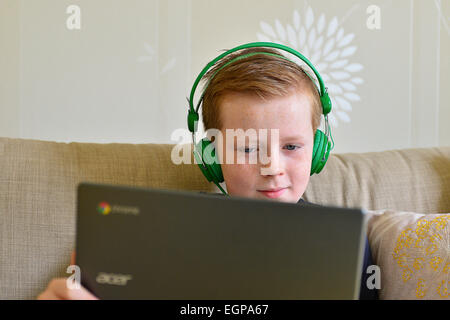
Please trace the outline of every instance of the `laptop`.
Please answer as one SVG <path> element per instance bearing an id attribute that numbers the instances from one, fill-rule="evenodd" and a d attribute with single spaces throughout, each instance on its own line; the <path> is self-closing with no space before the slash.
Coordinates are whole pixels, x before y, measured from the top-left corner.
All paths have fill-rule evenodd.
<path id="1" fill-rule="evenodd" d="M 364 250 L 366 221 L 364 210 L 355 208 L 317 207 L 264 200 L 182 191 L 87 183 L 80 183 L 77 190 L 76 260 L 81 272 L 81 284 L 101 299 L 212 300 L 358 299 Z"/>

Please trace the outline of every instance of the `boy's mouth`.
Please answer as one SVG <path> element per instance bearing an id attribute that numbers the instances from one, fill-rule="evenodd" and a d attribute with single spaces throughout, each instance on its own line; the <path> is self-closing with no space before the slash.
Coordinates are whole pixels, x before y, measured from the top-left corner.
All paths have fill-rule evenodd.
<path id="1" fill-rule="evenodd" d="M 265 196 L 269 198 L 277 198 L 281 196 L 285 191 L 288 188 L 274 188 L 274 189 L 256 190 L 261 193 Z"/>

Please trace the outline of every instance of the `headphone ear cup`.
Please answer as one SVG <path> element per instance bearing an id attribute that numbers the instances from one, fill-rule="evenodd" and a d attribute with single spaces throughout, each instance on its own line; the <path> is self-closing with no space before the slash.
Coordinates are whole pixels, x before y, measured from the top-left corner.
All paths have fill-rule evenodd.
<path id="1" fill-rule="evenodd" d="M 319 173 L 320 173 L 327 162 L 331 149 L 331 142 L 326 139 L 326 141 L 324 145 L 325 148 L 323 152 L 324 156 L 323 155 L 323 161 L 322 158 L 320 159 L 319 164 L 316 170 L 317 175 Z"/>
<path id="2" fill-rule="evenodd" d="M 198 156 L 196 156 L 197 161 L 200 168 L 202 172 L 209 182 L 214 181 L 212 182 L 220 183 L 224 181 L 223 175 L 219 161 L 216 155 L 215 148 L 207 147 L 211 144 L 214 145 L 208 138 L 204 138 L 197 144 L 197 150 L 199 151 L 201 159 L 198 159 Z M 210 150 L 205 150 L 208 148 Z"/>
<path id="3" fill-rule="evenodd" d="M 310 175 L 317 174 L 321 172 L 327 161 L 329 156 L 330 150 L 330 143 L 326 135 L 320 130 L 316 130 L 314 141 L 313 151 Z"/>
<path id="4" fill-rule="evenodd" d="M 195 145 L 194 148 L 195 149 L 193 153 L 197 164 L 199 167 L 202 173 L 209 182 L 212 181 L 213 178 L 203 161 L 202 157 L 201 159 L 202 151 L 202 143 L 201 141 Z"/>

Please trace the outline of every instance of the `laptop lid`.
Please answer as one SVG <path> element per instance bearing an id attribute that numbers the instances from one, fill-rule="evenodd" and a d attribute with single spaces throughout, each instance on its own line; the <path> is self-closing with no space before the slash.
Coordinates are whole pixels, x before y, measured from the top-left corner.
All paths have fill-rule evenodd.
<path id="1" fill-rule="evenodd" d="M 81 283 L 98 297 L 105 299 L 224 299 L 358 299 L 364 247 L 366 218 L 363 210 L 328 207 L 312 207 L 280 202 L 191 192 L 86 183 L 78 185 L 76 240 L 76 262 L 81 272 Z"/>

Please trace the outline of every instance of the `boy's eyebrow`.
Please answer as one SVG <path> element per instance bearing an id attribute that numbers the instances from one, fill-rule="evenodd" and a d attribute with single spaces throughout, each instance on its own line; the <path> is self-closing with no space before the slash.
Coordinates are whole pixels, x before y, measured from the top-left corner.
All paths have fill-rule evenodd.
<path id="1" fill-rule="evenodd" d="M 305 136 L 301 135 L 297 134 L 299 135 L 293 135 L 285 137 L 281 137 L 280 140 L 298 140 L 296 139 L 302 140 L 305 138 L 303 137 Z"/>

